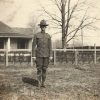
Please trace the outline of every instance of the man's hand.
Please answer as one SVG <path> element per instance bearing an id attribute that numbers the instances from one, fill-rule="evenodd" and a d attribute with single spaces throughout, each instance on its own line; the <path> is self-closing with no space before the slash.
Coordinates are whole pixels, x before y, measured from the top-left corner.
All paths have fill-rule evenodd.
<path id="1" fill-rule="evenodd" d="M 53 61 L 53 57 L 49 57 L 50 62 L 52 59 Z"/>

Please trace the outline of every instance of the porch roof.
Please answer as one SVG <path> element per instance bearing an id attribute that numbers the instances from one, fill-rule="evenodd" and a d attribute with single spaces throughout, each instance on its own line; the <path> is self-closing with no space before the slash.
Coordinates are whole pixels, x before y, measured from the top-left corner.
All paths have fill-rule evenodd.
<path id="1" fill-rule="evenodd" d="M 13 32 L 21 34 L 24 34 L 28 36 L 33 36 L 33 32 L 32 28 L 26 28 L 16 27 L 12 27 Z"/>
<path id="2" fill-rule="evenodd" d="M 6 24 L 0 21 L 0 38 L 4 37 L 8 37 L 19 38 L 33 38 L 33 33 L 32 28 L 26 28 L 14 27 L 10 27 Z"/>
<path id="3" fill-rule="evenodd" d="M 16 33 L 0 33 L 0 38 L 8 37 L 17 38 L 33 38 L 31 37 L 33 36 L 24 34 Z"/>
<path id="4" fill-rule="evenodd" d="M 11 27 L 10 27 L 6 24 L 1 21 L 0 22 L 0 33 L 13 33 L 13 31 Z"/>

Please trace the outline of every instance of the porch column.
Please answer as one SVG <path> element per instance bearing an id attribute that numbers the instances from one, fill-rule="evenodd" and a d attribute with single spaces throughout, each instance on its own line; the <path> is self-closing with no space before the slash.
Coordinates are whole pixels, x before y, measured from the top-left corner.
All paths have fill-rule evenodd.
<path id="1" fill-rule="evenodd" d="M 30 44 L 31 54 L 31 66 L 33 66 L 33 62 L 32 55 L 32 45 L 33 39 L 30 40 Z"/>
<path id="2" fill-rule="evenodd" d="M 8 48 L 8 51 L 10 51 L 10 38 L 8 38 L 8 46 L 7 44 Z"/>
<path id="3" fill-rule="evenodd" d="M 7 43 L 6 56 L 6 66 L 10 65 L 8 63 L 8 53 L 10 50 L 10 38 L 8 38 Z"/>

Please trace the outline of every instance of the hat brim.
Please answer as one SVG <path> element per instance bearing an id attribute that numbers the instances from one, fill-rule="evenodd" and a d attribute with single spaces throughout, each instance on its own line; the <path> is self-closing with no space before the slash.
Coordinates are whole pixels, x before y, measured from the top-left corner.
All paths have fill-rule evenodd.
<path id="1" fill-rule="evenodd" d="M 48 26 L 48 24 L 44 25 L 40 24 L 37 25 L 40 26 Z"/>

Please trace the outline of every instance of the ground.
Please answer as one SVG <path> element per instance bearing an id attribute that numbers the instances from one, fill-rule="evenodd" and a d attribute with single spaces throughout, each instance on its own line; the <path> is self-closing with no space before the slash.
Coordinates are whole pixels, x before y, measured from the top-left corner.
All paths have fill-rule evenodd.
<path id="1" fill-rule="evenodd" d="M 73 65 L 69 63 L 70 64 L 65 64 L 49 65 L 49 67 L 47 73 L 47 77 L 45 85 L 46 85 L 46 88 L 40 88 L 24 82 L 22 80 L 23 77 L 26 77 L 36 79 L 36 70 L 35 66 L 31 67 L 29 65 L 11 66 L 6 67 L 2 66 L 0 66 L 0 100 L 100 100 L 100 64 L 95 64 L 97 65 L 91 64 L 87 64 Z"/>

